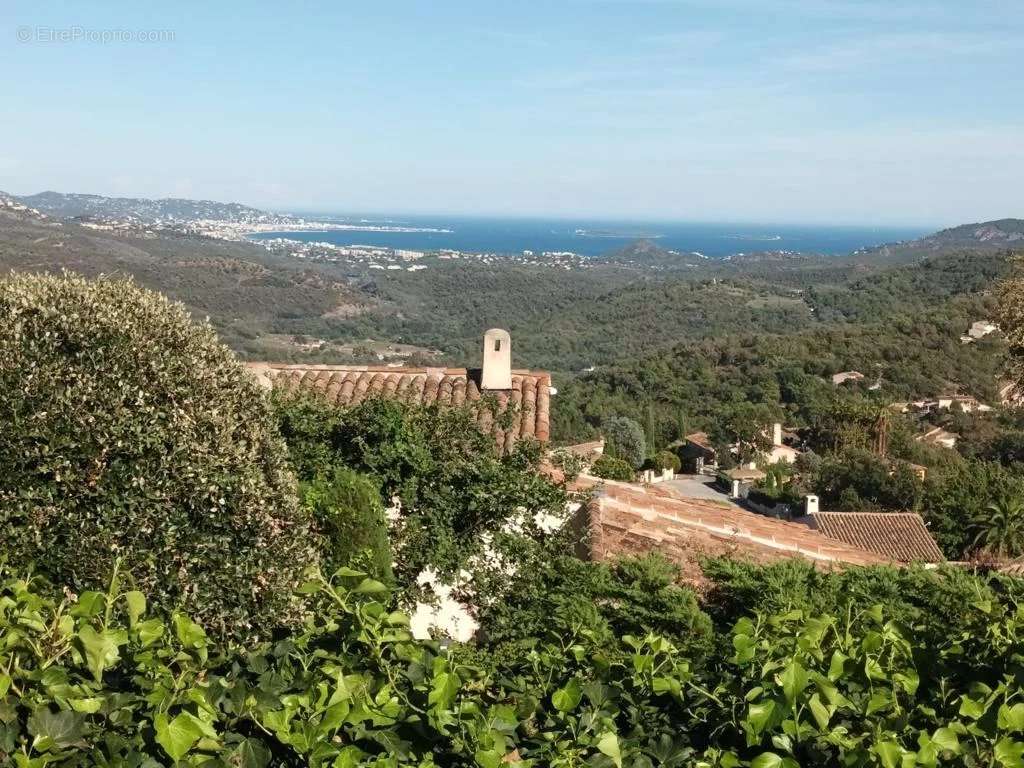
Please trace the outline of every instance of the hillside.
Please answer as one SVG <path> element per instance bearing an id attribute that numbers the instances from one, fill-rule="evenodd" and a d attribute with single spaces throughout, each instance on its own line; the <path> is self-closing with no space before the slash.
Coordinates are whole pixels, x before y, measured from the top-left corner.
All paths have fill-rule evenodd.
<path id="1" fill-rule="evenodd" d="M 1024 219 L 1010 218 L 962 225 L 946 229 L 916 240 L 880 246 L 851 254 L 847 259 L 860 264 L 894 264 L 911 262 L 957 250 L 974 250 L 987 251 L 1011 249 L 1024 247 Z"/>
<path id="2" fill-rule="evenodd" d="M 307 332 L 331 326 L 331 318 L 364 311 L 373 301 L 349 287 L 343 280 L 311 264 L 272 258 L 264 248 L 251 244 L 195 237 L 98 232 L 71 220 L 58 221 L 45 217 L 20 203 L 3 203 L 11 198 L 0 197 L 0 271 L 73 271 L 90 277 L 102 274 L 130 276 L 143 285 L 184 302 L 197 318 L 208 317 L 227 343 L 246 355 L 259 357 L 294 354 L 268 337 Z"/>
<path id="3" fill-rule="evenodd" d="M 76 218 L 80 217 L 132 221 L 143 223 L 154 223 L 170 221 L 216 220 L 245 223 L 266 221 L 281 218 L 273 214 L 241 204 L 175 198 L 159 199 L 106 197 L 92 194 L 74 194 L 47 191 L 17 198 L 22 203 L 50 216 L 60 218 Z"/>

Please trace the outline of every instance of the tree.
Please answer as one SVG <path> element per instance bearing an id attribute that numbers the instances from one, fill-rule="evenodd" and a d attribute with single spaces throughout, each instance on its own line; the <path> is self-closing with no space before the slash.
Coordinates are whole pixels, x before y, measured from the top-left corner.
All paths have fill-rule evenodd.
<path id="1" fill-rule="evenodd" d="M 613 417 L 608 419 L 603 423 L 602 428 L 606 442 L 605 451 L 608 456 L 621 459 L 635 469 L 639 469 L 645 460 L 646 454 L 646 443 L 643 431 L 637 422 L 627 417 Z"/>
<path id="2" fill-rule="evenodd" d="M 1016 557 L 1024 554 L 1024 500 L 1017 496 L 1004 495 L 987 506 L 984 512 L 974 517 L 972 521 L 972 528 L 976 532 L 972 543 L 976 549 L 1002 559 Z"/>
<path id="3" fill-rule="evenodd" d="M 0 549 L 12 562 L 35 565 L 55 583 L 76 591 L 105 590 L 117 560 L 122 576 L 166 612 L 182 608 L 211 632 L 248 639 L 300 618 L 301 606 L 292 596 L 306 566 L 318 563 L 317 540 L 311 533 L 309 516 L 299 507 L 286 452 L 262 388 L 207 326 L 193 323 L 185 307 L 126 281 L 59 276 L 13 275 L 0 283 Z"/>
<path id="4" fill-rule="evenodd" d="M 371 478 L 339 465 L 332 473 L 320 475 L 302 486 L 302 503 L 310 512 L 324 538 L 324 563 L 329 572 L 345 566 L 364 569 L 376 578 L 392 579 L 392 555 L 385 516 L 379 489 Z"/>

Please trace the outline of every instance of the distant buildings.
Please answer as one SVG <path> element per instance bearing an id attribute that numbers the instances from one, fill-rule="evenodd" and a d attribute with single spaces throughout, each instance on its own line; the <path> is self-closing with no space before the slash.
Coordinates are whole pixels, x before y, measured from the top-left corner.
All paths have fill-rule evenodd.
<path id="1" fill-rule="evenodd" d="M 998 326 L 990 321 L 983 320 L 973 322 L 966 334 L 960 337 L 962 343 L 971 343 L 984 337 L 998 330 Z"/>
<path id="2" fill-rule="evenodd" d="M 935 445 L 950 449 L 954 449 L 958 438 L 956 434 L 948 431 L 940 427 L 935 427 L 925 433 L 915 438 L 915 440 L 931 445 Z"/>
<path id="3" fill-rule="evenodd" d="M 860 371 L 844 371 L 832 375 L 831 380 L 833 384 L 837 386 L 845 383 L 849 381 L 861 381 L 866 377 Z"/>

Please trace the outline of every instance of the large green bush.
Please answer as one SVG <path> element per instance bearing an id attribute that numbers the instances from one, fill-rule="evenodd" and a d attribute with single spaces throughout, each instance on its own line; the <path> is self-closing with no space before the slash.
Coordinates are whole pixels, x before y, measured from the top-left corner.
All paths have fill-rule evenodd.
<path id="1" fill-rule="evenodd" d="M 339 567 L 364 566 L 376 578 L 392 579 L 392 555 L 385 516 L 378 485 L 369 477 L 344 467 L 336 467 L 332 473 L 318 476 L 302 486 L 302 502 L 312 515 L 323 538 L 323 553 L 326 567 L 332 572 Z"/>
<path id="2" fill-rule="evenodd" d="M 636 474 L 633 468 L 626 461 L 612 456 L 602 455 L 593 464 L 590 471 L 594 476 L 605 479 L 626 482 L 632 482 L 635 478 Z"/>
<path id="3" fill-rule="evenodd" d="M 616 416 L 606 419 L 602 424 L 602 429 L 605 439 L 605 454 L 626 461 L 633 469 L 639 469 L 643 463 L 646 456 L 646 441 L 643 431 L 637 422 L 627 417 Z"/>
<path id="4" fill-rule="evenodd" d="M 537 517 L 563 518 L 568 500 L 566 491 L 539 471 L 543 455 L 536 441 L 522 440 L 510 455 L 497 455 L 492 437 L 480 431 L 469 409 L 407 406 L 391 399 L 374 398 L 348 408 L 340 408 L 315 395 L 295 397 L 285 395 L 275 399 L 281 432 L 286 439 L 298 477 L 306 481 L 340 464 L 372 477 L 379 483 L 383 503 L 390 505 L 396 496 L 400 502 L 399 518 L 392 531 L 398 584 L 409 585 L 428 567 L 447 577 L 455 575 L 465 568 L 480 568 L 485 550 L 501 549 L 507 537 L 503 533 L 512 529 L 525 536 L 541 537 Z"/>
<path id="5" fill-rule="evenodd" d="M 125 574 L 155 603 L 168 609 L 182 606 L 210 631 L 244 637 L 292 620 L 298 611 L 292 595 L 301 568 L 317 559 L 305 513 L 298 507 L 294 480 L 287 467 L 287 455 L 261 387 L 219 342 L 210 327 L 193 323 L 184 307 L 128 282 L 106 279 L 91 281 L 72 276 L 11 276 L 0 282 L 0 550 L 13 563 L 33 562 L 55 582 L 78 591 L 107 583 L 115 557 L 123 557 Z"/>
<path id="6" fill-rule="evenodd" d="M 114 588 L 58 602 L 21 579 L 0 580 L 0 764 L 22 766 L 242 766 L 420 768 L 524 768 L 590 766 L 597 768 L 745 768 L 959 766 L 1019 768 L 1024 750 L 1024 703 L 1021 698 L 1024 610 L 1009 600 L 987 600 L 961 605 L 961 624 L 932 645 L 881 607 L 827 614 L 752 612 L 715 636 L 717 653 L 699 665 L 692 653 L 657 632 L 617 635 L 580 620 L 538 626 L 536 635 L 509 647 L 487 666 L 464 662 L 461 651 L 411 639 L 406 616 L 389 610 L 382 584 L 353 573 L 329 583 L 314 573 L 304 587 L 313 608 L 304 627 L 278 642 L 261 643 L 242 653 L 221 647 L 184 615 L 148 619 L 143 595 Z"/>

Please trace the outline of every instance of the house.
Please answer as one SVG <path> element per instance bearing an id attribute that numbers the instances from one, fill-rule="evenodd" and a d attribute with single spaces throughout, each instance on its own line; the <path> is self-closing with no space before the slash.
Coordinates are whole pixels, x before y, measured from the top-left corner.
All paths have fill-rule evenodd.
<path id="1" fill-rule="evenodd" d="M 998 326 L 986 320 L 973 322 L 967 333 L 968 336 L 975 340 L 983 338 L 989 334 L 998 330 Z"/>
<path id="2" fill-rule="evenodd" d="M 711 500 L 680 498 L 657 486 L 644 487 L 604 480 L 594 491 L 591 499 L 582 511 L 589 530 L 584 555 L 596 560 L 658 552 L 679 565 L 684 578 L 693 583 L 702 582 L 700 563 L 706 557 L 725 556 L 757 563 L 771 563 L 789 559 L 803 559 L 823 568 L 894 563 L 890 557 L 831 538 L 804 525 L 774 519 Z"/>
<path id="3" fill-rule="evenodd" d="M 771 447 L 767 453 L 767 463 L 774 464 L 784 461 L 792 465 L 802 452 L 788 444 L 794 442 L 797 438 L 796 434 L 792 432 L 784 432 L 781 423 L 776 423 L 772 425 L 772 431 L 771 435 L 772 443 Z"/>
<path id="4" fill-rule="evenodd" d="M 993 410 L 991 406 L 979 402 L 975 397 L 968 395 L 955 395 L 945 395 L 937 397 L 933 401 L 926 403 L 926 410 L 938 409 L 947 410 L 954 410 L 958 408 L 965 413 L 976 412 L 987 412 Z"/>
<path id="5" fill-rule="evenodd" d="M 726 490 L 732 498 L 745 498 L 753 486 L 767 476 L 763 470 L 749 466 L 741 466 L 721 472 L 719 485 L 723 479 L 726 485 Z"/>
<path id="6" fill-rule="evenodd" d="M 292 392 L 307 392 L 319 394 L 329 402 L 341 407 L 354 405 L 371 398 L 388 398 L 411 404 L 469 408 L 474 412 L 478 426 L 483 432 L 493 436 L 499 451 L 509 452 L 520 439 L 531 438 L 546 444 L 550 436 L 549 421 L 550 399 L 554 392 L 549 372 L 511 369 L 511 341 L 508 332 L 492 328 L 485 333 L 482 367 L 478 369 L 430 367 L 423 368 L 378 366 L 287 364 L 264 362 L 248 363 L 247 367 L 265 387 Z"/>
<path id="7" fill-rule="evenodd" d="M 864 374 L 857 371 L 844 371 L 832 375 L 831 380 L 833 384 L 837 386 L 845 383 L 849 381 L 861 381 L 865 378 Z"/>
<path id="8" fill-rule="evenodd" d="M 698 474 L 706 469 L 713 470 L 718 469 L 717 454 L 706 432 L 695 432 L 685 436 L 681 442 L 670 446 L 670 449 L 676 450 L 686 470 Z"/>
<path id="9" fill-rule="evenodd" d="M 1017 407 L 1024 403 L 1024 393 L 1021 392 L 1016 383 L 1012 382 L 1002 382 L 998 391 L 1001 404 L 1005 406 Z"/>
<path id="10" fill-rule="evenodd" d="M 940 427 L 936 427 L 917 437 L 914 440 L 931 445 L 936 445 L 950 449 L 954 449 L 959 436 Z"/>
<path id="11" fill-rule="evenodd" d="M 945 558 L 920 515 L 909 512 L 816 512 L 795 520 L 832 539 L 865 550 L 870 551 L 896 562 L 905 563 L 917 562 L 930 563 L 944 562 Z"/>

